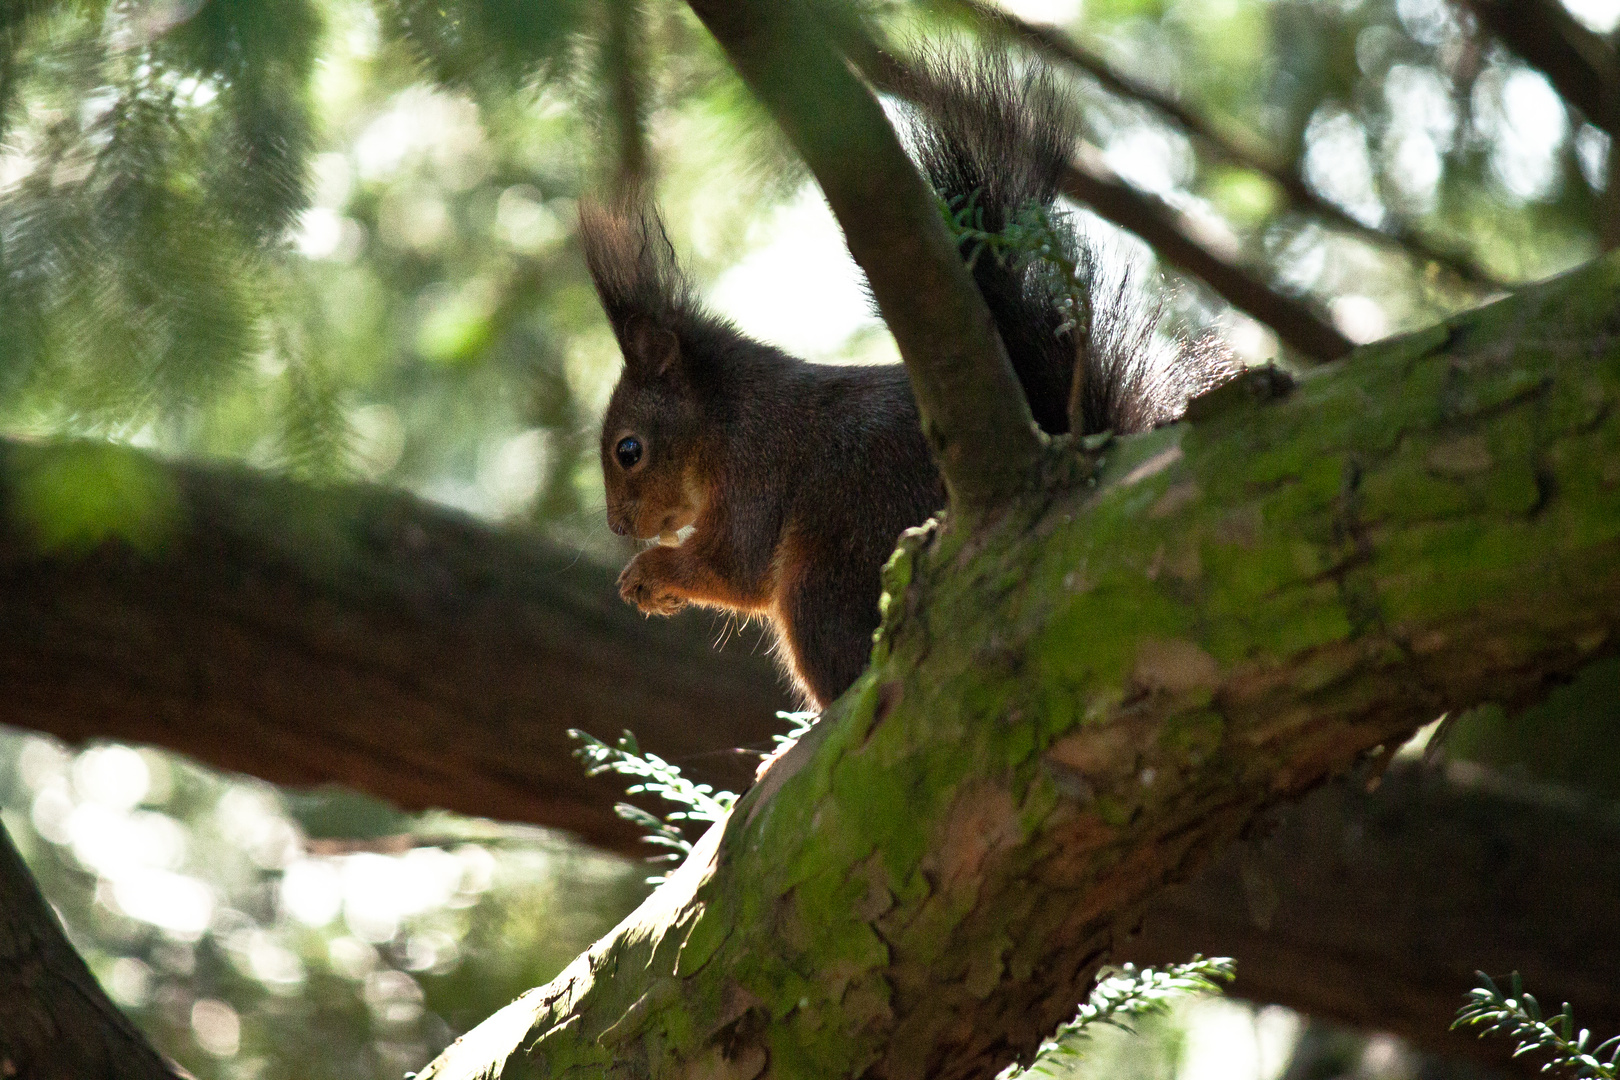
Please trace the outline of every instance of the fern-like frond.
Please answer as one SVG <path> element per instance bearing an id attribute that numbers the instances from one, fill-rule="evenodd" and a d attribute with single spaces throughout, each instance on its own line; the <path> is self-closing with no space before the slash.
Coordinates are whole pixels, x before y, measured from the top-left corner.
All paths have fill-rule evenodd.
<path id="1" fill-rule="evenodd" d="M 588 777 L 609 773 L 631 778 L 634 782 L 625 789 L 627 794 L 651 794 L 678 807 L 660 817 L 625 802 L 614 807 L 620 817 L 644 829 L 644 842 L 671 850 L 653 858 L 658 862 L 677 862 L 691 852 L 691 845 L 678 826 L 684 822 L 716 823 L 724 819 L 736 802 L 737 794 L 687 779 L 676 766 L 640 749 L 634 734 L 626 729 L 614 745 L 610 745 L 578 729 L 567 732 L 577 744 L 574 754 L 585 764 Z M 658 874 L 648 880 L 661 881 L 664 875 Z"/>
<path id="2" fill-rule="evenodd" d="M 997 1080 L 1026 1080 L 1033 1077 L 1053 1077 L 1061 1075 L 1082 1056 L 1084 1044 L 1098 1024 L 1131 1031 L 1127 1018 L 1164 1012 L 1175 998 L 1191 994 L 1216 993 L 1234 977 L 1235 965 L 1231 958 L 1195 956 L 1190 962 L 1161 969 L 1126 966 L 1099 982 L 1073 1020 L 1060 1027 L 1041 1047 L 1035 1059 L 1027 1068 L 1008 1067 Z"/>
<path id="3" fill-rule="evenodd" d="M 1476 972 L 1480 985 L 1469 993 L 1467 1003 L 1460 1009 L 1452 1028 L 1477 1028 L 1481 1037 L 1500 1033 L 1518 1042 L 1513 1057 L 1539 1053 L 1547 1056 L 1541 1072 L 1557 1071 L 1579 1080 L 1620 1080 L 1620 1034 L 1594 1046 L 1590 1030 L 1576 1028 L 1572 1008 L 1568 1002 L 1550 1019 L 1546 1018 L 1535 995 L 1525 992 L 1518 972 L 1511 973 L 1509 992 L 1504 993 L 1486 973 Z"/>

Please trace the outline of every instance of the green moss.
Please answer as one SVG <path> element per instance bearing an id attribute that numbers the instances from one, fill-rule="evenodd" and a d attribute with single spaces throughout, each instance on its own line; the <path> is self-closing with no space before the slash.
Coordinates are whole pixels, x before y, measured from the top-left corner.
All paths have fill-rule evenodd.
<path id="1" fill-rule="evenodd" d="M 849 838 L 835 844 L 846 853 L 860 858 L 874 849 L 881 851 L 891 877 L 902 878 L 918 863 L 929 839 L 908 826 L 922 809 L 920 778 L 884 766 L 875 756 L 852 756 L 837 777 L 829 806 L 824 810 L 817 827 L 833 826 L 835 839 L 841 836 Z"/>
<path id="2" fill-rule="evenodd" d="M 1477 505 L 1475 494 L 1454 480 L 1437 477 L 1425 467 L 1422 461 L 1409 454 L 1368 476 L 1359 490 L 1361 519 L 1370 523 L 1400 524 L 1453 517 L 1471 512 Z"/>
<path id="3" fill-rule="evenodd" d="M 1508 581 L 1523 581 L 1527 567 L 1542 562 L 1536 555 L 1556 549 L 1552 538 L 1542 526 L 1519 522 L 1492 523 L 1473 519 L 1414 527 L 1388 538 L 1380 552 L 1382 565 L 1413 568 L 1383 576 L 1379 584 L 1387 618 L 1395 622 L 1436 622 L 1474 611 L 1481 603 L 1498 597 Z"/>
<path id="4" fill-rule="evenodd" d="M 708 962 L 733 931 L 731 920 L 721 911 L 717 911 L 713 905 L 704 905 L 693 920 L 684 937 L 675 969 L 677 976 L 687 979 Z"/>
<path id="5" fill-rule="evenodd" d="M 1446 347 L 1452 336 L 1452 330 L 1447 324 L 1443 323 L 1381 341 L 1376 346 L 1360 349 L 1346 360 L 1346 364 L 1358 363 L 1375 356 L 1377 361 L 1395 368 L 1419 370 L 1438 366 L 1417 364 L 1413 362 L 1436 355 Z"/>
<path id="6" fill-rule="evenodd" d="M 1213 709 L 1206 709 L 1195 712 L 1180 712 L 1170 716 L 1159 735 L 1159 745 L 1193 765 L 1215 752 L 1220 745 L 1227 727 L 1226 718 Z"/>
<path id="7" fill-rule="evenodd" d="M 35 540 L 42 552 L 84 554 L 108 541 L 121 541 L 143 555 L 154 555 L 186 525 L 182 496 L 168 466 L 146 454 L 127 448 L 103 444 L 75 443 L 13 454 L 11 510 L 16 519 Z"/>
<path id="8" fill-rule="evenodd" d="M 1145 637 L 1184 638 L 1192 628 L 1192 611 L 1168 598 L 1151 580 L 1122 572 L 1072 601 L 1054 614 L 1033 645 L 1039 679 L 1076 688 L 1098 681 L 1108 684 L 1122 683 L 1134 664 L 1137 641 Z"/>
<path id="9" fill-rule="evenodd" d="M 1210 650 L 1217 658 L 1236 660 L 1241 656 L 1258 653 L 1282 657 L 1350 638 L 1354 630 L 1350 614 L 1344 606 L 1339 585 L 1331 579 L 1324 579 L 1307 586 L 1281 592 L 1253 611 L 1248 618 L 1235 618 L 1210 631 Z"/>

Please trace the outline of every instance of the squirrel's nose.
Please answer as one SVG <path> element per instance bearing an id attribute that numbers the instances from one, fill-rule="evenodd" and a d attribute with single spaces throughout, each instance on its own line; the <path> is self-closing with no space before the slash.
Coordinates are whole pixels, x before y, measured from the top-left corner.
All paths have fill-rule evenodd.
<path id="1" fill-rule="evenodd" d="M 621 536 L 626 535 L 629 531 L 627 524 L 617 519 L 610 519 L 609 524 L 612 531 L 617 535 Z"/>

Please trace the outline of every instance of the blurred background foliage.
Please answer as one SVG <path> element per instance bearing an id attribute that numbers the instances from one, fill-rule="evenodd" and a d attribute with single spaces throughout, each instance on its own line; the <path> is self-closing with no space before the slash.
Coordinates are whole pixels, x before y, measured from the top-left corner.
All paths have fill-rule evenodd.
<path id="1" fill-rule="evenodd" d="M 815 359 L 845 362 L 895 358 L 819 195 L 691 14 L 677 0 L 0 0 L 0 435 L 109 439 L 171 454 L 229 458 L 322 481 L 385 481 L 494 520 L 543 529 L 595 557 L 623 554 L 602 524 L 594 428 L 619 362 L 572 239 L 576 199 L 630 182 L 654 182 L 678 247 L 712 304 L 751 331 Z M 292 794 L 207 772 L 166 754 L 109 745 L 72 752 L 44 738 L 0 731 L 0 812 L 97 974 L 161 1046 L 200 1077 L 397 1077 L 524 988 L 547 979 L 642 895 L 644 870 L 535 831 L 441 817 L 409 818 L 341 793 Z M 1416 235 L 1475 264 L 1500 285 L 1548 275 L 1596 255 L 1610 210 L 1610 139 L 1450 0 L 1021 0 L 1006 9 L 1063 31 L 1116 68 L 1188 108 L 1366 228 L 1331 222 L 1149 105 L 1061 67 L 1084 122 L 1085 153 L 1170 207 L 1198 240 L 1284 294 L 1301 297 L 1358 342 L 1422 325 L 1491 294 L 1390 238 Z M 1185 1078 L 1232 1049 L 1200 1055 L 1198 1010 L 1228 1009 L 1226 1032 L 1253 1030 L 1252 1074 L 1271 1080 L 1300 1041 L 1298 1019 L 1202 1002 L 1153 1025 L 1149 1042 L 1128 1055 L 1100 1041 L 1091 1066 L 1098 1074 Z M 1278 356 L 1277 337 L 1204 286 L 1160 268 L 1140 241 L 1082 210 L 1083 225 L 1180 327 L 1217 330 L 1247 360 Z M 145 489 L 92 467 L 31 494 L 45 516 L 61 508 L 63 543 L 95 541 L 99 518 Z M 867 29 L 902 51 L 921 37 L 985 33 L 962 0 L 859 0 Z M 1336 1035 L 1334 1063 L 1311 1075 L 1416 1076 L 1416 1066 L 1381 1042 Z M 1620 21 L 1620 2 L 1571 0 L 1573 14 L 1604 36 Z"/>
<path id="2" fill-rule="evenodd" d="M 628 178 L 653 178 L 680 247 L 717 306 L 752 329 L 819 359 L 893 358 L 813 187 L 685 7 L 673 0 L 378 0 L 153 0 L 92 4 L 10 0 L 0 8 L 0 432 L 93 435 L 178 453 L 226 456 L 314 477 L 385 480 L 494 518 L 527 517 L 588 544 L 603 544 L 592 424 L 615 374 L 615 355 L 572 243 L 574 200 Z M 1027 16 L 1062 24 L 1082 46 L 1189 108 L 1368 227 L 1430 238 L 1507 284 L 1564 270 L 1599 251 L 1609 138 L 1566 106 L 1543 75 L 1518 61 L 1447 0 L 1025 0 Z M 1087 148 L 1133 186 L 1168 203 L 1196 237 L 1282 292 L 1306 297 L 1356 341 L 1420 325 L 1488 294 L 1430 262 L 1302 212 L 1265 176 L 1235 164 L 1151 108 L 1060 67 L 1082 115 Z M 1195 282 L 1159 273 L 1146 249 L 1089 214 L 1086 226 L 1187 324 L 1217 327 L 1249 359 L 1276 355 L 1276 337 Z M 921 37 L 974 33 L 960 0 L 860 0 L 870 30 L 902 51 Z"/>
<path id="3" fill-rule="evenodd" d="M 49 739 L 0 728 L 0 818 L 105 990 L 165 1052 L 199 1077 L 310 1080 L 400 1077 L 527 988 L 546 982 L 626 913 L 646 893 L 645 869 L 538 830 L 437 816 L 408 818 L 346 791 L 283 794 L 267 784 L 205 771 L 172 754 L 111 744 L 71 752 Z"/>

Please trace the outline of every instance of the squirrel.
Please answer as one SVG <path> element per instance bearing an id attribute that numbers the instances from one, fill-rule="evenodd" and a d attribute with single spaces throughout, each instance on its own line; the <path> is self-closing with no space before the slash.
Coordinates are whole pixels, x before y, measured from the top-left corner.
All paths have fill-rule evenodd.
<path id="1" fill-rule="evenodd" d="M 654 211 L 631 202 L 614 208 L 583 203 L 579 229 L 588 267 L 625 362 L 605 413 L 600 446 L 611 530 L 660 543 L 635 556 L 619 577 L 620 594 L 646 614 L 671 615 L 690 603 L 766 620 L 777 633 L 777 653 L 809 707 L 820 710 L 851 685 L 866 665 L 879 619 L 880 572 L 903 530 L 922 524 L 947 504 L 902 364 L 839 366 L 807 362 L 749 337 L 702 307 Z M 1084 434 L 1138 432 L 1175 420 L 1191 395 L 1221 379 L 1227 365 L 1206 343 L 1184 346 L 1178 362 L 1156 370 L 1147 353 L 1154 320 L 1133 319 L 1122 287 L 1104 295 L 1088 273 L 1081 318 L 1048 260 L 1029 254 L 996 255 L 964 242 L 963 250 L 1039 426 L 1053 436 L 1070 430 L 1072 415 Z M 1030 209 L 1062 224 L 1070 265 L 1093 266 L 1090 252 L 1055 208 L 1058 181 L 1075 137 L 1048 76 L 1038 70 L 1017 75 L 1004 57 L 927 68 L 907 90 L 914 105 L 910 152 L 949 212 L 967 207 L 978 235 L 998 233 Z"/>

